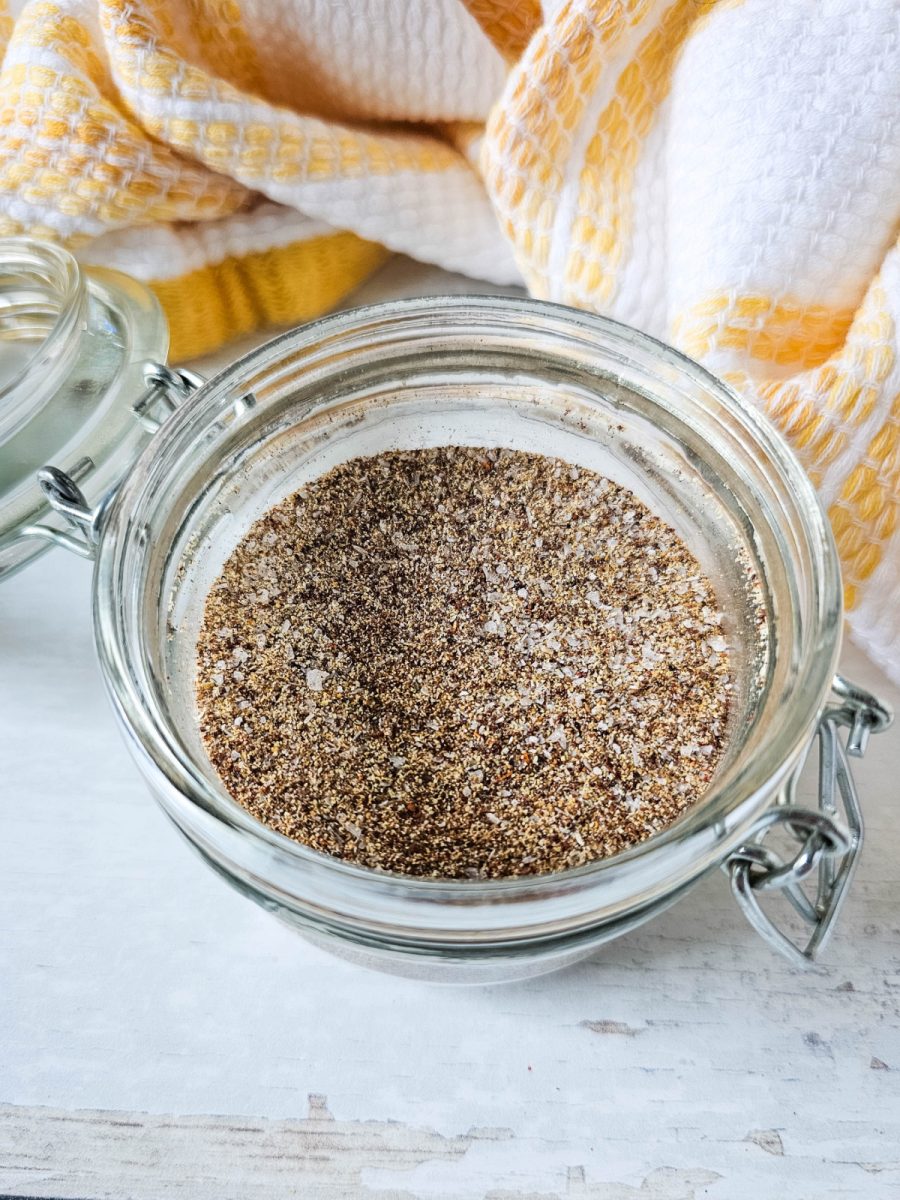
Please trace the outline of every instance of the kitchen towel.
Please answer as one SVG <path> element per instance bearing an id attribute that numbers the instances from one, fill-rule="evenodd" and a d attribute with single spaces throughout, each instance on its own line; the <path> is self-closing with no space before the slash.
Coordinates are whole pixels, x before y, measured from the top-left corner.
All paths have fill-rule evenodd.
<path id="1" fill-rule="evenodd" d="M 771 416 L 797 449 L 828 510 L 841 554 L 850 624 L 858 640 L 900 681 L 900 69 L 899 0 L 413 0 L 34 0 L 7 11 L 0 23 L 5 50 L 0 78 L 0 232 L 59 239 L 86 260 L 117 267 L 150 282 L 167 311 L 176 359 L 201 354 L 252 328 L 302 320 L 333 306 L 393 250 L 495 283 L 524 282 L 533 295 L 609 314 L 672 342 L 710 367 Z"/>

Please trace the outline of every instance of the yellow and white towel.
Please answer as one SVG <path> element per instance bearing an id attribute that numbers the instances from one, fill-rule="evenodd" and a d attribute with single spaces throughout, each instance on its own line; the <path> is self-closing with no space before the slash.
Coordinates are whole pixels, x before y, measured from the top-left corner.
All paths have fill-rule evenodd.
<path id="1" fill-rule="evenodd" d="M 614 315 L 676 344 L 724 376 L 769 413 L 795 445 L 828 507 L 842 556 L 850 621 L 858 639 L 900 680 L 900 16 L 896 0 L 465 0 L 32 0 L 1 21 L 5 50 L 0 78 L 0 233 L 29 233 L 66 242 L 88 260 L 115 265 L 151 283 L 168 313 L 176 358 L 197 355 L 259 325 L 300 321 L 334 305 L 393 249 L 495 283 L 525 282 L 532 294 Z"/>

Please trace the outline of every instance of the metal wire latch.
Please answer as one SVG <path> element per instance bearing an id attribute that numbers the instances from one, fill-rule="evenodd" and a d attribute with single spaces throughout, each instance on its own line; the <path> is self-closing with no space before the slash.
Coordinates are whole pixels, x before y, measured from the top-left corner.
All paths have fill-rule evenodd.
<path id="1" fill-rule="evenodd" d="M 758 819 L 748 840 L 735 850 L 725 862 L 733 894 L 758 934 L 798 966 L 810 966 L 830 935 L 852 879 L 863 838 L 863 820 L 849 758 L 863 756 L 870 733 L 881 732 L 891 724 L 892 711 L 870 693 L 837 674 L 831 687 L 836 699 L 828 704 L 821 717 L 816 733 L 819 751 L 818 776 L 818 811 L 787 804 L 770 809 Z M 805 944 L 798 943 L 763 911 L 759 895 L 767 891 L 781 891 L 812 930 Z M 764 842 L 767 836 L 779 827 L 800 843 L 795 855 L 787 860 Z M 814 872 L 818 872 L 815 899 L 809 897 L 801 885 Z M 848 730 L 845 744 L 839 732 L 842 727 Z"/>
<path id="2" fill-rule="evenodd" d="M 54 512 L 64 517 L 69 527 L 69 531 L 42 524 L 31 525 L 23 531 L 26 537 L 38 537 L 64 547 L 85 558 L 93 559 L 105 512 L 117 489 L 113 486 L 95 507 L 90 506 L 78 484 L 79 480 L 90 473 L 94 465 L 89 458 L 81 459 L 68 473 L 53 466 L 44 466 L 37 474 L 39 485 Z M 171 368 L 163 363 L 146 363 L 144 370 L 145 389 L 132 406 L 136 416 L 150 433 L 155 432 L 167 417 L 204 382 L 202 377 L 191 371 Z"/>
<path id="3" fill-rule="evenodd" d="M 147 363 L 144 372 L 146 386 L 143 393 L 132 405 L 135 413 L 149 432 L 156 432 L 168 416 L 204 382 L 203 376 L 183 368 L 177 369 L 161 363 Z"/>

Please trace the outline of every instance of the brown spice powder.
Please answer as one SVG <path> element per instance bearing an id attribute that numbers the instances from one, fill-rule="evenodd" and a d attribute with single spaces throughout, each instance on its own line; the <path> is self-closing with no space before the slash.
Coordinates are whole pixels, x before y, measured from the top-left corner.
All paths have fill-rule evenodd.
<path id="1" fill-rule="evenodd" d="M 721 753 L 730 690 L 728 654 L 711 586 L 679 536 L 627 491 L 596 474 L 548 457 L 514 451 L 443 447 L 351 459 L 270 510 L 237 545 L 208 597 L 197 652 L 197 692 L 202 736 L 211 759 L 230 794 L 263 823 L 315 849 L 364 866 L 414 875 L 483 878 L 537 873 L 575 866 L 621 851 L 667 826 L 704 793 Z"/>

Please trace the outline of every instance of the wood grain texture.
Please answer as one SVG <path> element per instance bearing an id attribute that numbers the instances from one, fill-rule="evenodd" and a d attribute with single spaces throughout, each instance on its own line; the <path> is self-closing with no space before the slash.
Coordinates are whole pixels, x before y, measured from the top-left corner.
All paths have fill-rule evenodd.
<path id="1" fill-rule="evenodd" d="M 322 1096 L 309 1096 L 309 1116 L 296 1121 L 267 1121 L 249 1118 L 152 1116 L 138 1113 L 60 1110 L 0 1106 L 0 1169 L 6 1179 L 7 1195 L 45 1200 L 78 1200 L 87 1196 L 113 1200 L 122 1195 L 123 1180 L 132 1200 L 152 1200 L 160 1195 L 205 1200 L 242 1200 L 294 1193 L 313 1200 L 340 1200 L 351 1195 L 382 1200 L 406 1200 L 414 1194 L 405 1188 L 383 1188 L 363 1182 L 386 1170 L 396 1176 L 428 1164 L 459 1162 L 477 1142 L 506 1142 L 514 1152 L 515 1135 L 507 1129 L 474 1129 L 451 1138 L 401 1122 L 334 1120 Z M 581 1166 L 567 1169 L 561 1191 L 541 1192 L 542 1200 L 576 1196 L 609 1200 L 692 1200 L 720 1176 L 711 1171 L 662 1168 L 652 1172 L 637 1187 L 612 1182 L 592 1183 Z M 486 1200 L 526 1200 L 531 1193 L 503 1188 L 486 1193 Z"/>
<path id="2" fill-rule="evenodd" d="M 895 1199 L 900 1191 L 900 823 L 897 818 L 900 740 L 896 731 L 875 740 L 857 772 L 869 831 L 857 879 L 820 970 L 797 972 L 762 945 L 733 906 L 723 876 L 713 875 L 668 913 L 574 968 L 521 985 L 446 990 L 366 973 L 310 947 L 222 884 L 189 853 L 148 798 L 114 728 L 92 652 L 87 564 L 57 552 L 0 588 L 0 1104 L 0 1195 L 84 1200 L 206 1196 L 332 1197 L 525 1200 L 579 1197 L 607 1200 L 756 1200 L 760 1197 Z M 843 656 L 845 672 L 897 703 L 900 695 L 852 648 Z M 434 276 L 404 265 L 396 290 L 434 290 Z"/>
<path id="3" fill-rule="evenodd" d="M 0 1167 L 7 1177 L 6 1187 L 16 1195 L 65 1197 L 114 1196 L 127 1178 L 128 1194 L 138 1200 L 149 1200 L 161 1194 L 203 1200 L 207 1197 L 262 1197 L 293 1188 L 328 1200 L 361 1191 L 363 1171 L 389 1168 L 403 1174 L 425 1163 L 456 1162 L 478 1138 L 510 1138 L 509 1131 L 474 1130 L 451 1138 L 397 1121 L 335 1121 L 323 1096 L 309 1096 L 309 1115 L 297 1121 L 267 1121 L 246 1117 L 182 1116 L 40 1108 L 0 1107 Z"/>

